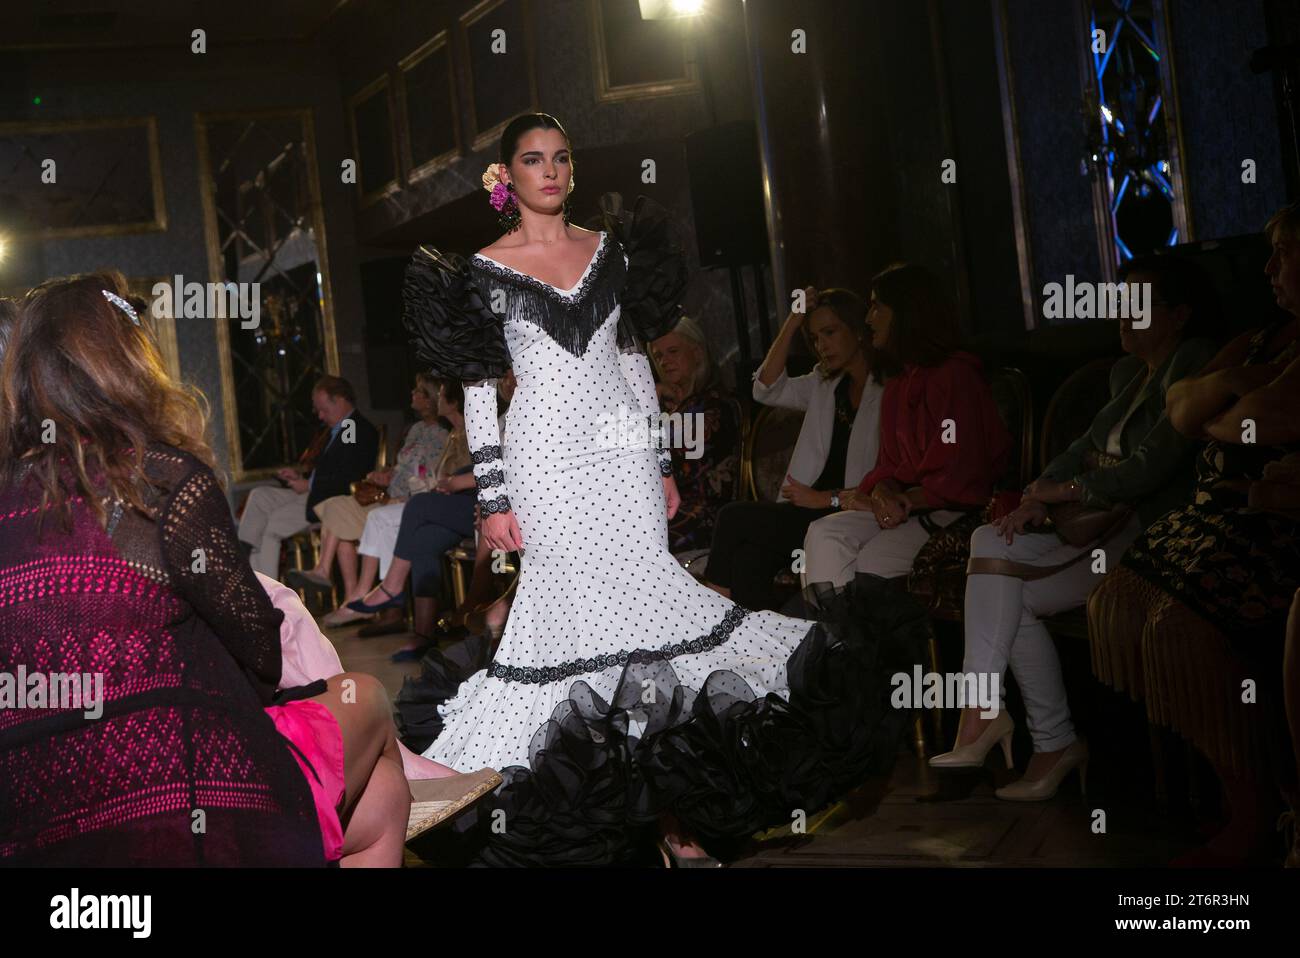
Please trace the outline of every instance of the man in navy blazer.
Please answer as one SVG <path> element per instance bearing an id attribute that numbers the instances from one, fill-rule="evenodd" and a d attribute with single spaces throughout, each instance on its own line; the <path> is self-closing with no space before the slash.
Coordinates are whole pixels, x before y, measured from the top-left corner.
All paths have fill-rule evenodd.
<path id="1" fill-rule="evenodd" d="M 348 494 L 352 483 L 364 478 L 376 465 L 379 437 L 377 428 L 355 409 L 355 391 L 348 381 L 336 376 L 325 376 L 312 388 L 313 407 L 321 421 L 330 428 L 330 436 L 311 473 L 304 478 L 296 469 L 286 467 L 277 474 L 285 487 L 257 487 L 250 493 L 239 527 L 238 538 L 252 546 L 250 562 L 254 570 L 273 578 L 278 577 L 281 541 L 319 521 L 313 506 L 329 497 Z"/>

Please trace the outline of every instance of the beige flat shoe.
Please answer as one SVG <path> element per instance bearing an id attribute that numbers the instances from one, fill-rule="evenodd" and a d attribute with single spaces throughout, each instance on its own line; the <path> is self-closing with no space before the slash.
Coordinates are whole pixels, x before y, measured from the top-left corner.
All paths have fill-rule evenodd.
<path id="1" fill-rule="evenodd" d="M 322 626 L 328 628 L 338 628 L 375 618 L 374 614 L 367 615 L 343 607 L 335 610 L 324 616 L 320 621 Z"/>
<path id="2" fill-rule="evenodd" d="M 503 782 L 502 777 L 494 769 L 486 768 L 475 772 L 442 778 L 410 782 L 409 786 L 413 797 L 406 833 L 406 842 L 432 828 L 455 817 L 489 794 Z"/>

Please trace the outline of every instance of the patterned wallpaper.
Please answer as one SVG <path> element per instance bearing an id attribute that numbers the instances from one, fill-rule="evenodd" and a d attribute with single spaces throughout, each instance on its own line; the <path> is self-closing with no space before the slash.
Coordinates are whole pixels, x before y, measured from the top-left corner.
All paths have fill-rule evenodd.
<path id="1" fill-rule="evenodd" d="M 341 97 L 336 77 L 318 50 L 276 44 L 273 55 L 259 46 L 209 51 L 201 62 L 186 49 L 176 53 L 155 48 L 124 57 L 120 51 L 4 55 L 24 61 L 11 75 L 23 77 L 25 111 L 11 120 L 54 120 L 157 115 L 168 224 L 166 232 L 18 242 L 0 277 L 0 287 L 28 287 L 49 278 L 101 268 L 117 268 L 129 278 L 170 277 L 178 273 L 190 280 L 209 280 L 194 122 L 196 112 L 241 111 L 307 106 L 314 108 L 322 187 L 342 370 L 366 394 L 365 368 L 360 346 L 361 312 L 350 192 L 339 182 L 337 160 L 344 152 Z M 228 468 L 215 330 L 207 321 L 180 319 L 175 322 L 182 377 L 205 392 L 212 410 L 210 437 L 223 465 Z M 31 105 L 38 94 L 43 104 Z"/>
<path id="2" fill-rule="evenodd" d="M 1041 290 L 1047 282 L 1063 282 L 1069 273 L 1079 281 L 1100 279 L 1099 251 L 1092 206 L 1091 180 L 1080 172 L 1080 162 L 1086 147 L 1079 107 L 1082 96 L 1071 2 L 1043 3 L 1039 0 L 1008 0 L 1008 38 L 1020 132 L 1020 153 L 1027 204 L 1028 233 L 1034 272 L 1032 290 L 1035 294 L 1040 325 L 1046 323 L 1041 314 Z"/>
<path id="3" fill-rule="evenodd" d="M 1267 44 L 1262 3 L 1255 0 L 1225 4 L 1217 0 L 1177 0 L 1171 4 L 1170 19 L 1185 147 L 1184 174 L 1192 211 L 1194 238 L 1198 240 L 1257 232 L 1286 199 L 1272 74 L 1253 75 L 1247 66 L 1252 50 Z M 1249 158 L 1256 160 L 1256 184 L 1241 183 L 1242 160 Z"/>

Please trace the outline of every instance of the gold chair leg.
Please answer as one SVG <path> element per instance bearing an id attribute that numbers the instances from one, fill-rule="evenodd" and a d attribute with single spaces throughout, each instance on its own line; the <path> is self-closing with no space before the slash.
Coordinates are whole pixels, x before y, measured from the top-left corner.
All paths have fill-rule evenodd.
<path id="1" fill-rule="evenodd" d="M 923 759 L 928 758 L 928 746 L 925 728 L 924 710 L 918 708 L 915 713 L 913 728 L 913 742 L 918 758 Z"/>
<path id="2" fill-rule="evenodd" d="M 941 744 L 943 740 L 942 709 L 934 709 L 930 711 L 932 732 L 937 746 Z M 931 673 L 939 674 L 939 663 L 937 641 L 933 633 L 928 640 L 928 667 Z"/>
<path id="3" fill-rule="evenodd" d="M 447 560 L 449 567 L 453 598 L 455 608 L 460 608 L 464 605 L 467 594 L 467 584 L 463 564 L 456 559 L 448 556 Z"/>

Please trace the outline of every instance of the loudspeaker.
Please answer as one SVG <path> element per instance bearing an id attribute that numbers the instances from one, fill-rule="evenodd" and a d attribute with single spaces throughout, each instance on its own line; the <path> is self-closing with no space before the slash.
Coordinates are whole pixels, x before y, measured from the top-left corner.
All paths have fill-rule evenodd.
<path id="1" fill-rule="evenodd" d="M 692 133 L 685 139 L 691 198 L 701 265 L 705 267 L 738 266 L 768 262 L 769 255 L 757 134 L 753 122 L 739 121 Z"/>

